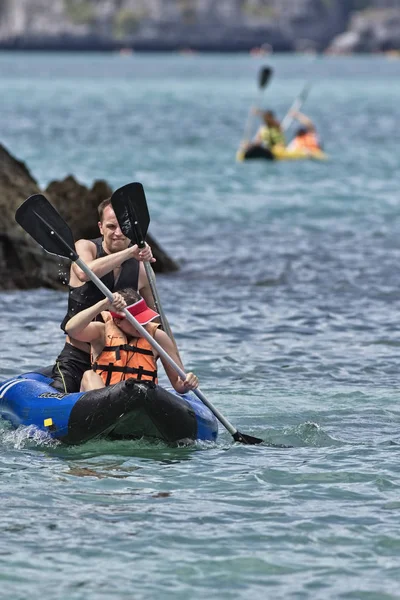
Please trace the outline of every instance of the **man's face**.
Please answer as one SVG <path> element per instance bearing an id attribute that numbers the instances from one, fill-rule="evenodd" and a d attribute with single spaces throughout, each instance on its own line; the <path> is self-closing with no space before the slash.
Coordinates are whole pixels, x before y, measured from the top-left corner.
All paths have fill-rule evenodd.
<path id="1" fill-rule="evenodd" d="M 104 239 L 104 248 L 109 253 L 114 253 L 125 249 L 129 246 L 130 240 L 124 236 L 120 228 L 114 212 L 111 206 L 108 206 L 104 209 L 102 221 L 98 223 L 100 231 Z"/>

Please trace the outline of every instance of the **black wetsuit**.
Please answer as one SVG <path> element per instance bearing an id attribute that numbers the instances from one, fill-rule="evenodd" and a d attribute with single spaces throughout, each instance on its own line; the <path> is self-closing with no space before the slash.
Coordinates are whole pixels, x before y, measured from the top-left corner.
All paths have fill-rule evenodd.
<path id="1" fill-rule="evenodd" d="M 83 373 L 91 368 L 90 354 L 66 342 L 63 349 L 57 358 L 52 370 L 53 386 L 58 389 L 70 393 L 79 391 Z M 61 328 L 65 330 L 66 323 L 74 315 L 102 300 L 104 296 L 91 280 L 78 287 L 69 286 L 68 311 L 61 324 Z M 119 278 L 115 283 L 113 270 L 102 277 L 101 281 L 113 292 L 129 287 L 138 290 L 139 270 L 139 263 L 136 259 L 132 258 L 123 262 Z M 102 246 L 102 238 L 91 240 L 96 246 L 96 259 L 107 255 Z"/>

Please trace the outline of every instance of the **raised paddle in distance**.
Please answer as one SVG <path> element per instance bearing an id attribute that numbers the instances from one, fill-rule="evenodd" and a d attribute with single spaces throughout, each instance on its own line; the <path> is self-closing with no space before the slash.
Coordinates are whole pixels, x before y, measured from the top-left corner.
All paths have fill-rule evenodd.
<path id="1" fill-rule="evenodd" d="M 265 87 L 269 80 L 271 76 L 273 71 L 271 67 L 267 66 L 261 68 L 259 73 L 258 84 L 261 91 L 264 87 Z"/>
<path id="2" fill-rule="evenodd" d="M 79 257 L 74 248 L 74 242 L 71 230 L 59 214 L 43 195 L 37 194 L 28 198 L 16 211 L 15 219 L 35 241 L 49 253 L 68 258 L 76 263 L 106 297 L 112 302 L 113 294 Z M 262 443 L 263 440 L 240 432 L 218 411 L 199 389 L 193 390 L 196 395 L 211 411 L 221 423 L 231 434 L 236 442 L 253 445 Z M 140 323 L 124 308 L 123 313 L 127 319 L 178 374 L 182 380 L 186 380 L 186 374 L 154 339 Z"/>
<path id="3" fill-rule="evenodd" d="M 258 97 L 256 101 L 256 108 L 258 108 L 261 103 L 262 94 L 270 79 L 273 73 L 273 69 L 269 66 L 265 66 L 260 69 L 258 76 Z M 243 143 L 247 142 L 251 134 L 251 127 L 253 119 L 252 107 L 250 107 L 245 126 L 243 136 Z"/>
<path id="4" fill-rule="evenodd" d="M 147 205 L 144 189 L 141 183 L 135 182 L 126 185 L 118 189 L 112 194 L 111 203 L 122 232 L 127 237 L 141 248 L 145 247 L 145 239 L 150 221 L 150 217 Z M 160 316 L 162 328 L 176 345 L 171 329 L 164 311 L 162 307 L 156 284 L 154 273 L 150 263 L 144 260 L 144 266 L 154 300 L 155 307 Z"/>
<path id="5" fill-rule="evenodd" d="M 293 111 L 296 112 L 300 111 L 301 108 L 307 98 L 311 88 L 311 82 L 306 83 L 301 91 L 295 99 L 290 107 L 281 122 L 281 127 L 283 131 L 287 131 L 291 125 L 294 120 L 291 114 Z"/>

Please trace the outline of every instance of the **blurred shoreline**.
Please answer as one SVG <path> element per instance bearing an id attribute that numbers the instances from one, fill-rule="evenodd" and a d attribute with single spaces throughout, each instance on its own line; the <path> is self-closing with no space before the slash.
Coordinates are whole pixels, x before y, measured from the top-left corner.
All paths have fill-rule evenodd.
<path id="1" fill-rule="evenodd" d="M 228 45 L 216 45 L 184 46 L 159 42 L 138 44 L 131 46 L 123 45 L 111 42 L 97 43 L 83 43 L 79 42 L 68 44 L 55 42 L 51 43 L 24 43 L 12 44 L 0 43 L 0 54 L 37 52 L 44 53 L 77 53 L 118 54 L 122 56 L 128 56 L 136 54 L 177 54 L 190 56 L 200 54 L 222 54 L 230 55 L 235 54 L 244 56 L 249 55 L 255 57 L 278 55 L 315 56 L 385 56 L 392 59 L 400 59 L 400 49 L 390 49 L 370 51 L 328 51 L 281 49 L 274 51 L 270 49 L 268 44 L 247 48 L 236 44 Z"/>
<path id="2" fill-rule="evenodd" d="M 400 0 L 254 0 L 171 0 L 167 3 L 162 0 L 154 0 L 150 3 L 143 0 L 54 0 L 50 3 L 39 0 L 1 0 L 0 5 L 0 49 L 9 50 L 87 51 L 166 52 L 217 52 L 222 53 L 245 52 L 255 53 L 298 52 L 338 54 L 400 52 Z"/>

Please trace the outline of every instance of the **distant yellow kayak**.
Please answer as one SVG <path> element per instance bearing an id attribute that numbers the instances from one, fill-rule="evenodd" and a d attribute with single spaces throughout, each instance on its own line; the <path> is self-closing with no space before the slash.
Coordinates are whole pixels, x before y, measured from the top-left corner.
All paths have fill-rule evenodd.
<path id="1" fill-rule="evenodd" d="M 323 161 L 328 159 L 328 155 L 320 150 L 306 152 L 297 150 L 289 150 L 285 148 L 278 148 L 270 150 L 261 146 L 253 146 L 246 150 L 240 149 L 236 155 L 236 160 L 239 162 L 256 159 L 272 160 L 316 160 Z"/>
<path id="2" fill-rule="evenodd" d="M 304 160 L 308 159 L 315 160 L 327 160 L 328 156 L 321 150 L 306 151 L 296 150 L 290 150 L 282 148 L 272 149 L 272 151 L 275 160 Z"/>

